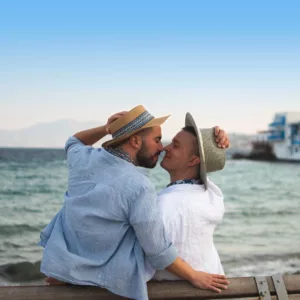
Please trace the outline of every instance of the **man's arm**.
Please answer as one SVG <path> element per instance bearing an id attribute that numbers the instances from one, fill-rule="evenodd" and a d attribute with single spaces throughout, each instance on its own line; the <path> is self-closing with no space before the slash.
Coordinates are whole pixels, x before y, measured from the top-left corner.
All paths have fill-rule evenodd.
<path id="1" fill-rule="evenodd" d="M 213 274 L 205 273 L 207 272 L 196 271 L 187 263 L 178 256 L 175 261 L 165 269 L 168 271 L 190 282 L 194 286 L 201 289 L 205 289 L 214 291 L 220 293 L 222 289 L 226 289 L 229 282 L 224 275 Z"/>
<path id="2" fill-rule="evenodd" d="M 89 159 L 91 152 L 92 148 L 91 146 L 97 142 L 105 136 L 110 133 L 109 129 L 109 125 L 114 121 L 126 113 L 124 112 L 120 112 L 110 117 L 105 125 L 90 129 L 78 132 L 71 137 L 66 141 L 65 147 L 65 151 L 67 155 L 68 166 L 72 168 L 76 166 L 82 165 L 86 164 L 87 159 Z"/>
<path id="3" fill-rule="evenodd" d="M 80 140 L 83 144 L 92 146 L 94 144 L 110 133 L 109 129 L 109 125 L 120 117 L 124 115 L 127 111 L 125 111 L 117 113 L 110 117 L 105 125 L 86 130 L 78 132 L 73 136 Z"/>
<path id="4" fill-rule="evenodd" d="M 74 137 L 78 138 L 83 144 L 92 146 L 94 144 L 104 137 L 109 133 L 106 125 L 102 125 L 104 126 L 101 126 L 79 132 L 74 135 Z"/>

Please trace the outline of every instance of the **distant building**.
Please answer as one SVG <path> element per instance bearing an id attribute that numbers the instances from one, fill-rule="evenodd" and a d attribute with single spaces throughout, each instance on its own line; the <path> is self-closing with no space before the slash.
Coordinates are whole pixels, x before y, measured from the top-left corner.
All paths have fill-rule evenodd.
<path id="1" fill-rule="evenodd" d="M 274 117 L 273 122 L 269 124 L 269 128 L 267 138 L 271 144 L 275 155 L 277 159 L 282 160 L 300 160 L 300 112 L 287 112 L 285 113 L 276 113 Z"/>
<path id="2" fill-rule="evenodd" d="M 267 130 L 259 131 L 252 142 L 252 149 L 249 155 L 244 155 L 241 153 L 234 153 L 232 158 L 246 158 L 258 160 L 265 160 L 296 161 L 300 161 L 300 112 L 284 112 L 282 113 L 276 113 L 273 120 L 269 125 Z"/>

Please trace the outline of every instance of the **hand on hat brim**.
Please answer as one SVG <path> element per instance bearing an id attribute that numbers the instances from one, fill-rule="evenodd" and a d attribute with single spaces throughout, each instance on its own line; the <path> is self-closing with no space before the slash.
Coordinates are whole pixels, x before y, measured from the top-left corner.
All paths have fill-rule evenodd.
<path id="1" fill-rule="evenodd" d="M 225 131 L 226 130 L 221 129 L 219 126 L 215 126 L 214 129 L 215 134 L 216 138 L 216 143 L 217 143 L 219 148 L 228 148 L 230 145 L 230 141 L 228 135 Z"/>
<path id="2" fill-rule="evenodd" d="M 109 127 L 109 125 L 121 117 L 128 112 L 126 111 L 121 111 L 123 112 L 119 112 L 109 117 L 106 124 L 105 129 L 107 134 L 111 134 Z"/>

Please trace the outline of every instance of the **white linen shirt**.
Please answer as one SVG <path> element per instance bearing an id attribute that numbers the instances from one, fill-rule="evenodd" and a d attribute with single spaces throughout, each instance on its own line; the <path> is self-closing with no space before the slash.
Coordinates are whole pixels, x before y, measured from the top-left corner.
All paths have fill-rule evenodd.
<path id="1" fill-rule="evenodd" d="M 213 241 L 213 234 L 217 224 L 221 222 L 225 211 L 222 191 L 212 182 L 208 180 L 208 187 L 206 191 L 203 185 L 191 184 L 179 184 L 173 185 L 162 190 L 158 195 L 159 210 L 165 226 L 170 241 L 176 246 L 179 256 L 188 263 L 196 270 L 217 274 L 225 274 L 218 254 Z M 179 277 L 165 270 L 160 270 L 155 273 L 154 280 L 179 280 Z"/>

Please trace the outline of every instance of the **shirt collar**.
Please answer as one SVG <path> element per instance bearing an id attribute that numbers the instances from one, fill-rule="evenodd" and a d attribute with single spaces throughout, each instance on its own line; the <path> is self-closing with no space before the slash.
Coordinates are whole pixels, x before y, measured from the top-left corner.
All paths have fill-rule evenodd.
<path id="1" fill-rule="evenodd" d="M 124 160 L 135 165 L 135 163 L 129 154 L 122 149 L 123 148 L 118 147 L 114 148 L 110 147 L 106 147 L 105 150 L 111 154 Z"/>
<path id="2" fill-rule="evenodd" d="M 169 187 L 174 185 L 183 184 L 197 184 L 199 185 L 204 183 L 199 179 L 184 179 L 182 180 L 178 180 L 170 183 L 166 186 Z"/>

